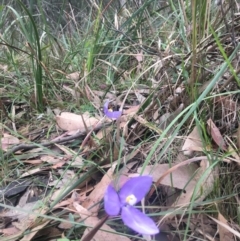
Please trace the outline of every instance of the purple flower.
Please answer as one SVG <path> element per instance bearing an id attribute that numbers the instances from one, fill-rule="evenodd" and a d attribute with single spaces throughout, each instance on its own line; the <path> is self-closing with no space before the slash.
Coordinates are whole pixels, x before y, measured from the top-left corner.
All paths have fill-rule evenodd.
<path id="1" fill-rule="evenodd" d="M 104 113 L 108 118 L 116 120 L 117 119 L 122 115 L 122 111 L 114 111 L 111 109 L 109 109 L 109 101 L 108 99 L 105 103 L 103 108 L 104 112 Z"/>
<path id="2" fill-rule="evenodd" d="M 135 231 L 141 234 L 147 234 L 151 235 L 159 233 L 159 230 L 153 221 L 153 220 L 137 209 L 132 206 L 141 201 L 148 192 L 151 186 L 152 182 L 152 177 L 148 176 L 141 176 L 132 178 L 125 183 L 120 190 L 118 194 L 112 185 L 109 185 L 106 191 L 104 198 L 104 206 L 106 213 L 110 216 L 117 216 L 121 211 L 121 217 L 125 225 L 129 227 Z"/>

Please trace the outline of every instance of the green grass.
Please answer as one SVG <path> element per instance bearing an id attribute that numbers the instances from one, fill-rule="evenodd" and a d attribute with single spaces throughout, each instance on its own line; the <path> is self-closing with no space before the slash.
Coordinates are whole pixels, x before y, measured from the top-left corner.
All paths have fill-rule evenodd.
<path id="1" fill-rule="evenodd" d="M 2 1 L 0 8 L 0 24 L 2 31 L 0 37 L 0 141 L 4 133 L 8 133 L 19 138 L 24 143 L 33 144 L 41 148 L 35 157 L 25 158 L 16 153 L 8 155 L 1 149 L 0 162 L 0 187 L 20 178 L 24 172 L 38 167 L 23 161 L 37 159 L 46 154 L 63 158 L 68 156 L 63 152 L 56 152 L 53 146 L 43 147 L 41 143 L 52 140 L 63 133 L 55 124 L 54 111 L 67 111 L 79 114 L 88 111 L 93 116 L 100 113 L 105 99 L 109 97 L 118 101 L 119 106 L 125 101 L 125 108 L 141 104 L 137 114 L 147 122 L 139 122 L 133 115 L 124 126 L 128 128 L 127 134 L 120 129 L 118 123 L 112 124 L 112 131 L 101 140 L 94 133 L 88 143 L 94 143 L 92 153 L 83 153 L 80 147 L 85 136 L 65 145 L 73 151 L 72 161 L 81 155 L 85 164 L 79 169 L 73 167 L 71 162 L 61 168 L 64 173 L 71 171 L 78 177 L 52 201 L 47 194 L 43 203 L 48 207 L 46 213 L 37 216 L 55 221 L 48 225 L 56 226 L 66 218 L 74 225 L 65 232 L 66 240 L 81 240 L 84 224 L 79 224 L 76 213 L 66 210 L 66 215 L 53 209 L 56 205 L 70 196 L 72 191 L 77 190 L 87 182 L 90 187 L 96 185 L 114 161 L 118 162 L 116 174 L 131 161 L 124 160 L 128 155 L 140 150 L 135 159 L 138 163 L 130 168 L 129 172 L 135 173 L 138 166 L 142 173 L 148 165 L 167 163 L 171 166 L 178 164 L 177 159 L 184 141 L 194 127 L 198 127 L 205 149 L 193 156 L 208 156 L 209 165 L 195 187 L 190 203 L 184 206 L 167 208 L 165 202 L 169 197 L 160 183 L 147 203 L 150 208 L 149 213 L 160 224 L 166 215 L 174 214 L 175 220 L 170 222 L 175 228 L 173 232 L 181 240 L 187 240 L 193 231 L 191 226 L 196 215 L 209 215 L 216 218 L 218 211 L 239 228 L 239 205 L 236 199 L 239 194 L 239 170 L 234 160 L 228 164 L 223 160 L 232 156 L 230 150 L 220 150 L 209 133 L 207 123 L 209 117 L 216 124 L 227 142 L 238 153 L 239 146 L 237 134 L 239 119 L 239 74 L 238 59 L 240 48 L 237 26 L 239 19 L 236 6 L 226 1 L 222 7 L 215 5 L 214 1 L 179 1 L 171 0 L 163 2 L 154 0 L 144 1 L 139 7 L 135 1 L 127 1 L 126 5 L 121 6 L 115 1 L 96 1 L 95 5 L 87 1 L 74 1 L 70 6 L 66 0 L 54 1 L 51 5 L 46 1 Z M 215 182 L 211 193 L 200 202 L 195 201 L 204 180 L 209 172 L 214 172 Z M 125 235 L 134 241 L 134 234 L 124 227 L 119 219 L 114 219 L 107 222 L 119 234 Z M 159 128 L 159 121 L 166 112 L 172 114 L 173 118 L 167 120 L 166 129 Z M 67 78 L 68 74 L 80 72 L 79 79 Z M 54 177 L 59 180 L 64 176 L 53 169 Z M 15 206 L 4 203 L 1 207 L 18 210 Z M 185 106 L 180 113 L 175 114 L 181 103 Z M 36 164 L 45 168 L 51 165 L 46 163 Z M 1 240 L 15 240 L 10 237 L 1 237 Z M 57 189 L 50 187 L 49 192 L 54 193 Z M 140 94 L 146 99 L 142 101 L 136 93 Z M 143 57 L 141 61 L 137 60 L 136 55 Z M 101 208 L 99 218 L 105 212 Z M 18 238 L 24 237 L 22 232 Z M 31 178 L 38 177 L 35 173 Z M 176 93 L 180 88 L 182 93 Z"/>

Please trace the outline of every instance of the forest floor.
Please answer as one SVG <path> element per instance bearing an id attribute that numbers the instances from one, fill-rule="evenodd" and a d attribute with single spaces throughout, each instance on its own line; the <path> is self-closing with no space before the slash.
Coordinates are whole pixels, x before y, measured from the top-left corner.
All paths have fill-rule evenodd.
<path id="1" fill-rule="evenodd" d="M 131 1 L 119 8 L 115 2 L 83 1 L 75 5 L 63 3 L 49 5 L 42 0 L 28 6 L 18 0 L 9 5 L 5 0 L 0 7 L 0 22 L 2 29 L 0 36 L 0 235 L 1 241 L 19 240 L 23 241 L 54 240 L 59 241 L 116 240 L 156 240 L 167 241 L 204 240 L 227 241 L 240 240 L 240 94 L 240 7 L 238 1 L 155 1 Z M 107 201 L 107 192 L 109 185 L 120 190 L 119 195 L 129 181 L 139 176 L 150 176 L 153 184 L 144 190 L 146 184 L 140 182 L 133 187 L 129 187 L 130 193 L 143 192 L 144 199 L 135 206 L 150 218 L 160 232 L 154 236 L 143 232 L 145 227 L 132 211 L 131 223 L 125 222 L 123 212 L 108 216 L 106 204 L 116 203 Z M 139 225 L 138 232 L 132 226 Z M 130 206 L 123 204 L 122 210 Z"/>

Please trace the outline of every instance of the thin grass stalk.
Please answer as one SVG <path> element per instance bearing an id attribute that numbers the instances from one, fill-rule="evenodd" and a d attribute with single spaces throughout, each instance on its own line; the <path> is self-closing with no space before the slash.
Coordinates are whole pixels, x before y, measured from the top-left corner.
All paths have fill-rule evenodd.
<path id="1" fill-rule="evenodd" d="M 217 35 L 211 25 L 210 28 L 211 32 L 213 35 L 215 40 L 222 55 L 224 59 L 228 65 L 229 69 L 231 73 L 234 77 L 239 87 L 240 87 L 240 80 L 236 73 L 235 69 L 234 68 L 229 60 L 229 59 L 225 51 L 224 52 L 224 48 L 221 43 Z"/>
<path id="2" fill-rule="evenodd" d="M 192 51 L 191 66 L 190 85 L 189 91 L 190 97 L 192 102 L 194 102 L 196 97 L 196 88 L 195 84 L 197 79 L 196 74 L 196 67 L 197 53 L 196 49 L 197 45 L 197 18 L 196 14 L 197 10 L 197 0 L 192 0 Z"/>

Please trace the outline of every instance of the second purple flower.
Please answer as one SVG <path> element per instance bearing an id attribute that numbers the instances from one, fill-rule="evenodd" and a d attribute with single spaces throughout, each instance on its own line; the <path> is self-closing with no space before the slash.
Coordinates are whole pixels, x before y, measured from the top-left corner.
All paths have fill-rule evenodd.
<path id="1" fill-rule="evenodd" d="M 105 115 L 109 118 L 115 120 L 119 118 L 120 116 L 121 118 L 122 112 L 123 111 L 114 111 L 111 109 L 109 109 L 109 100 L 107 100 L 104 105 L 103 110 Z"/>

